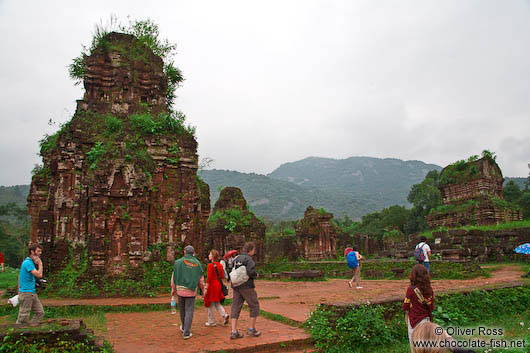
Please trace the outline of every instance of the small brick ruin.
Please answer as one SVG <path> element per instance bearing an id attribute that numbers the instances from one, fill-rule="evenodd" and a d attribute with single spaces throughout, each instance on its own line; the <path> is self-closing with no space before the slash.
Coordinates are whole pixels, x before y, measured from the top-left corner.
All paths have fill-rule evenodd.
<path id="1" fill-rule="evenodd" d="M 221 191 L 218 199 L 215 204 L 207 224 L 206 238 L 209 247 L 206 251 L 213 249 L 218 250 L 222 257 L 228 250 L 240 250 L 246 242 L 253 242 L 256 246 L 256 252 L 253 257 L 256 262 L 263 262 L 265 258 L 265 238 L 266 228 L 265 224 L 252 213 L 247 207 L 247 203 L 241 190 L 236 187 L 225 187 Z"/>
<path id="2" fill-rule="evenodd" d="M 336 254 L 337 235 L 339 231 L 338 227 L 331 222 L 334 214 L 321 210 L 314 209 L 312 206 L 308 206 L 304 214 L 304 218 L 298 221 L 295 229 L 300 256 L 308 260 L 320 260 L 330 258 L 334 258 Z"/>
<path id="3" fill-rule="evenodd" d="M 429 226 L 432 230 L 441 227 L 454 227 L 466 225 L 481 225 L 496 224 L 523 219 L 520 211 L 510 208 L 503 199 L 502 193 L 503 177 L 500 169 L 493 159 L 484 157 L 478 160 L 460 164 L 460 175 L 465 175 L 461 179 L 455 178 L 439 187 L 445 209 L 435 211 L 426 217 Z M 440 180 L 444 178 L 444 173 L 455 173 L 455 165 L 449 165 L 440 172 Z"/>
<path id="4" fill-rule="evenodd" d="M 433 232 L 433 238 L 426 240 L 436 258 L 440 255 L 442 260 L 457 261 L 469 260 L 482 262 L 487 261 L 503 261 L 507 260 L 530 261 L 530 257 L 526 255 L 517 254 L 512 250 L 523 243 L 530 242 L 530 228 L 518 228 L 506 230 L 487 230 L 487 231 L 475 229 L 470 230 L 460 229 Z M 406 239 L 399 241 L 383 240 L 383 244 L 378 245 L 378 250 L 369 253 L 386 257 L 390 257 L 400 259 L 410 259 L 413 255 L 413 251 L 416 245 L 421 241 L 419 236 L 413 235 Z"/>
<path id="5" fill-rule="evenodd" d="M 114 32 L 105 37 L 106 46 L 94 50 L 84 60 L 84 98 L 77 101 L 77 109 L 70 122 L 66 123 L 57 134 L 48 137 L 42 144 L 43 168 L 34 173 L 28 198 L 28 209 L 31 221 L 30 240 L 44 245 L 44 268 L 52 272 L 58 269 L 71 252 L 86 251 L 89 259 L 89 270 L 104 274 L 122 273 L 128 267 L 137 268 L 143 263 L 159 259 L 162 250 L 167 250 L 165 260 L 174 261 L 176 246 L 192 243 L 198 253 L 203 252 L 203 235 L 210 208 L 209 187 L 197 177 L 198 162 L 197 143 L 192 133 L 178 126 L 179 120 L 171 117 L 166 102 L 167 78 L 163 70 L 164 62 L 133 36 Z"/>

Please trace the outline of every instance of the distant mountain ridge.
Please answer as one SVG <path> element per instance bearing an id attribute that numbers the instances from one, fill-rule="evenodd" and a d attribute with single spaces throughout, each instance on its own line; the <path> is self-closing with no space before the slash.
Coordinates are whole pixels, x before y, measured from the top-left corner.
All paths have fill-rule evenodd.
<path id="1" fill-rule="evenodd" d="M 271 220 L 292 219 L 297 219 L 302 217 L 307 206 L 311 205 L 316 208 L 323 207 L 337 215 L 347 214 L 357 218 L 374 209 L 378 206 L 367 201 L 348 197 L 340 193 L 330 192 L 323 190 L 311 190 L 291 182 L 276 179 L 253 173 L 249 174 L 225 170 L 204 170 L 199 172 L 199 176 L 210 186 L 210 195 L 213 204 L 219 196 L 220 189 L 227 186 L 239 187 L 253 212 L 260 217 Z"/>
<path id="2" fill-rule="evenodd" d="M 310 157 L 299 161 L 284 164 L 272 172 L 268 176 L 276 179 L 288 181 L 312 190 L 323 190 L 331 192 L 340 192 L 356 198 L 369 201 L 377 205 L 378 209 L 394 205 L 408 205 L 407 196 L 412 185 L 420 183 L 428 172 L 432 170 L 441 171 L 441 167 L 434 164 L 429 164 L 419 161 L 406 161 L 390 158 L 383 159 L 368 157 L 352 157 L 345 159 L 338 159 Z"/>
<path id="3" fill-rule="evenodd" d="M 30 185 L 17 185 L 13 186 L 0 186 L 0 205 L 6 204 L 12 202 L 24 207 L 26 206 Z"/>
<path id="4" fill-rule="evenodd" d="M 241 188 L 245 197 L 253 210 L 258 216 L 275 220 L 282 219 L 297 219 L 302 217 L 306 208 L 310 205 L 316 208 L 323 207 L 337 217 L 346 215 L 357 220 L 363 215 L 395 204 L 408 205 L 407 196 L 412 185 L 421 182 L 430 170 L 441 170 L 440 166 L 419 161 L 404 161 L 397 159 L 382 159 L 367 157 L 352 157 L 345 159 L 337 159 L 314 157 L 309 157 L 299 161 L 283 164 L 268 175 L 250 174 L 219 170 L 203 170 L 199 174 L 210 186 L 212 203 L 216 200 L 219 194 L 217 187 L 236 186 Z"/>
<path id="5" fill-rule="evenodd" d="M 352 157 L 344 159 L 337 159 L 314 157 L 309 157 L 298 161 L 283 164 L 267 175 L 226 170 L 202 170 L 197 174 L 210 185 L 211 202 L 213 206 L 219 195 L 218 187 L 235 186 L 241 188 L 251 208 L 257 216 L 271 220 L 300 219 L 308 205 L 318 208 L 322 207 L 331 212 L 338 218 L 347 215 L 353 219 L 360 219 L 364 214 L 377 211 L 396 204 L 408 206 L 407 197 L 412 185 L 421 182 L 430 170 L 441 170 L 440 166 L 419 161 L 406 161 L 390 158 L 383 159 L 368 157 Z M 21 205 L 26 205 L 26 200 L 30 185 L 7 186 L 0 186 L 0 204 L 15 202 Z M 526 178 L 506 178 L 505 183 L 513 179 L 522 189 Z"/>

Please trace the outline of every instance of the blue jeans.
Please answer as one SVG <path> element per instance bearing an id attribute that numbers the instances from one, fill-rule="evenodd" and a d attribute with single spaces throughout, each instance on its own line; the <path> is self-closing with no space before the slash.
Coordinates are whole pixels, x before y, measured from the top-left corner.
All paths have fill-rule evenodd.
<path id="1" fill-rule="evenodd" d="M 430 271 L 430 262 L 423 262 L 423 264 L 426 268 L 429 273 Z"/>

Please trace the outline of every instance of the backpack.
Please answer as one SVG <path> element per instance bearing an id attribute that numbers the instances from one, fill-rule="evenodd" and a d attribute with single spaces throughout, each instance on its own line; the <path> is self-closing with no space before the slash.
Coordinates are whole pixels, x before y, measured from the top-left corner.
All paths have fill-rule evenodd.
<path id="1" fill-rule="evenodd" d="M 348 267 L 353 269 L 354 268 L 358 267 L 358 262 L 357 258 L 356 253 L 355 251 L 352 251 L 348 253 L 346 257 Z"/>
<path id="2" fill-rule="evenodd" d="M 413 255 L 416 261 L 423 264 L 425 257 L 423 250 L 423 246 L 425 246 L 425 243 L 424 243 L 420 246 L 415 248 Z"/>
<path id="3" fill-rule="evenodd" d="M 237 287 L 243 284 L 249 280 L 249 277 L 246 270 L 246 266 L 242 265 L 236 268 L 235 262 L 235 258 L 234 260 L 234 267 L 231 271 L 229 275 L 230 275 L 230 280 L 232 284 L 233 287 Z"/>

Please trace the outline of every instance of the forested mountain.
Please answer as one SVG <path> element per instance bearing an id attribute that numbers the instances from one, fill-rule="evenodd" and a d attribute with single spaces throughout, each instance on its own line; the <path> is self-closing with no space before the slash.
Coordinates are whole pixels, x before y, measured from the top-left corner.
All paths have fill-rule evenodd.
<path id="1" fill-rule="evenodd" d="M 203 170 L 198 173 L 210 186 L 212 206 L 218 198 L 220 188 L 227 186 L 235 186 L 241 188 L 252 210 L 260 217 L 272 220 L 301 218 L 308 205 L 317 208 L 323 207 L 337 217 L 347 215 L 353 219 L 359 219 L 362 215 L 394 205 L 408 205 L 407 196 L 412 185 L 421 182 L 429 170 L 441 170 L 440 166 L 419 161 L 404 161 L 397 159 L 381 159 L 366 157 L 353 157 L 341 160 L 337 159 L 310 157 L 299 161 L 283 164 L 267 176 L 253 173 L 243 173 L 225 170 Z M 29 185 L 0 186 L 0 205 L 12 202 L 25 207 Z M 522 190 L 527 178 L 507 178 L 505 183 L 513 179 Z"/>
<path id="2" fill-rule="evenodd" d="M 407 196 L 412 185 L 421 182 L 429 170 L 442 170 L 439 166 L 418 161 L 403 161 L 396 159 L 381 159 L 365 157 L 353 157 L 341 160 L 325 158 L 310 157 L 300 161 L 284 164 L 267 176 L 220 170 L 200 171 L 201 176 L 210 186 L 212 204 L 217 199 L 219 192 L 217 188 L 227 186 L 236 186 L 241 188 L 251 207 L 258 216 L 273 219 L 292 219 L 301 218 L 308 204 L 318 208 L 322 207 L 340 217 L 346 215 L 357 220 L 363 215 L 395 204 L 408 205 Z"/>
<path id="3" fill-rule="evenodd" d="M 521 190 L 525 189 L 526 185 L 525 183 L 528 181 L 528 178 L 522 177 L 505 177 L 504 185 L 510 181 L 514 181 L 516 185 L 518 185 Z"/>
<path id="4" fill-rule="evenodd" d="M 345 159 L 338 159 L 310 157 L 299 161 L 283 164 L 267 176 L 271 178 L 288 181 L 311 190 L 324 190 L 329 192 L 338 193 L 365 200 L 375 205 L 379 209 L 393 205 L 408 205 L 407 196 L 412 185 L 420 183 L 428 172 L 432 170 L 441 171 L 440 166 L 419 161 L 404 161 L 397 159 L 382 159 L 367 157 L 352 157 Z"/>
<path id="5" fill-rule="evenodd" d="M 356 197 L 351 197 L 342 193 L 325 191 L 316 189 L 312 190 L 300 186 L 290 182 L 275 179 L 262 175 L 251 173 L 249 174 L 225 170 L 207 170 L 199 172 L 200 177 L 209 184 L 212 204 L 217 200 L 221 187 L 234 186 L 240 188 L 253 212 L 258 216 L 269 220 L 292 219 L 302 218 L 306 208 L 310 205 L 316 208 L 322 207 L 338 216 L 346 214 L 353 218 L 360 218 L 363 214 L 377 210 L 377 205 L 366 200 L 362 200 Z"/>
<path id="6" fill-rule="evenodd" d="M 16 185 L 14 186 L 0 186 L 0 205 L 1 205 L 13 202 L 21 206 L 25 207 L 27 202 L 27 198 L 29 191 L 30 185 Z"/>

